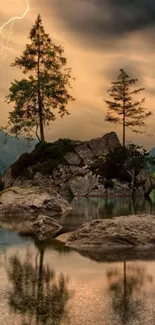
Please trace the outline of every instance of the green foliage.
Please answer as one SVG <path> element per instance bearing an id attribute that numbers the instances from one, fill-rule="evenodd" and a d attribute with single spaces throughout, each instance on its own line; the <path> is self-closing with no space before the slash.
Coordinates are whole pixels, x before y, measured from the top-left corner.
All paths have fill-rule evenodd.
<path id="1" fill-rule="evenodd" d="M 29 167 L 34 165 L 37 161 L 37 156 L 30 153 L 23 153 L 15 163 L 11 165 L 11 173 L 13 178 L 17 178 L 18 176 L 22 174 L 23 176 L 23 172 Z"/>
<path id="2" fill-rule="evenodd" d="M 35 148 L 35 151 L 33 152 L 40 153 L 46 157 L 51 158 L 59 159 L 63 157 L 64 157 L 65 154 L 73 149 L 72 140 L 68 139 L 60 139 L 52 143 L 38 143 Z"/>
<path id="3" fill-rule="evenodd" d="M 149 155 L 143 147 L 135 145 L 136 144 L 131 143 L 126 147 L 119 147 L 109 153 L 106 157 L 106 159 L 100 159 L 94 162 L 91 168 L 93 172 L 108 180 L 115 178 L 119 179 L 121 181 L 131 182 L 132 178 L 132 173 L 133 169 L 135 173 L 135 177 L 142 169 L 149 169 L 149 164 L 153 162 L 154 159 L 150 158 Z"/>
<path id="4" fill-rule="evenodd" d="M 26 153 L 22 154 L 19 158 L 11 167 L 11 172 L 13 177 L 16 178 L 22 175 L 22 176 L 26 175 L 26 172 L 29 166 L 34 166 L 33 169 L 36 173 L 36 171 L 40 172 L 45 175 L 46 174 L 51 174 L 53 170 L 54 169 L 62 162 L 63 158 L 67 153 L 73 149 L 72 140 L 68 139 L 60 139 L 53 143 L 43 143 L 41 142 L 36 145 L 35 150 L 31 153 Z"/>
<path id="5" fill-rule="evenodd" d="M 47 33 L 45 33 L 40 14 L 30 32 L 29 38 L 31 44 L 27 44 L 22 56 L 18 58 L 16 58 L 12 66 L 21 68 L 24 74 L 28 74 L 28 77 L 21 80 L 20 81 L 16 80 L 12 83 L 9 90 L 9 94 L 6 99 L 8 103 L 14 103 L 14 111 L 10 112 L 9 117 L 9 128 L 12 133 L 18 136 L 22 133 L 28 133 L 29 137 L 34 131 L 40 141 L 44 142 L 44 129 L 47 124 L 47 126 L 56 118 L 55 109 L 56 109 L 61 117 L 68 113 L 67 104 L 75 99 L 70 94 L 68 90 L 71 88 L 71 69 L 66 67 L 67 63 L 67 60 L 64 56 L 64 49 L 60 46 L 55 45 Z"/>
<path id="6" fill-rule="evenodd" d="M 137 133 L 143 133 L 141 128 L 146 126 L 145 119 L 153 114 L 149 110 L 148 113 L 143 105 L 145 101 L 145 98 L 135 101 L 132 96 L 138 94 L 145 89 L 141 88 L 133 90 L 133 86 L 139 79 L 130 79 L 124 69 L 120 69 L 120 72 L 117 78 L 117 81 L 113 82 L 111 87 L 108 91 L 109 95 L 113 100 L 105 100 L 106 105 L 107 103 L 108 111 L 105 120 L 117 124 L 121 124 L 123 127 L 123 146 L 125 146 L 125 139 L 126 141 L 125 131 L 126 127 L 130 128 L 133 131 Z"/>
<path id="7" fill-rule="evenodd" d="M 104 183 L 104 187 L 106 188 L 110 188 L 113 189 L 114 187 L 114 183 L 111 179 L 107 179 Z"/>

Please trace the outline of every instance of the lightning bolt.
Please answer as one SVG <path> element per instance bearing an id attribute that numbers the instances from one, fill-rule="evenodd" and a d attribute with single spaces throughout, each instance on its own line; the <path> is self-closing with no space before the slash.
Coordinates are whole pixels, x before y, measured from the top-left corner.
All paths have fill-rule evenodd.
<path id="1" fill-rule="evenodd" d="M 10 44 L 11 40 L 11 38 L 13 31 L 13 26 L 16 20 L 21 20 L 26 16 L 30 9 L 29 0 L 25 0 L 26 2 L 26 8 L 24 12 L 21 16 L 15 16 L 11 18 L 1 26 L 0 27 L 0 59 L 4 59 L 6 57 L 8 50 L 9 52 L 12 48 Z M 4 35 L 4 31 L 6 27 L 9 27 L 9 32 L 7 38 Z"/>

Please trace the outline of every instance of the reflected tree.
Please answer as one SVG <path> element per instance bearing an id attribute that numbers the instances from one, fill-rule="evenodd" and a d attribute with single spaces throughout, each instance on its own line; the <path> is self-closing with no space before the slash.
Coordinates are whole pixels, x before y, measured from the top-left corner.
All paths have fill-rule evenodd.
<path id="1" fill-rule="evenodd" d="M 61 274 L 57 277 L 54 271 L 50 270 L 48 266 L 44 267 L 44 249 L 40 249 L 38 254 L 36 257 L 35 264 L 32 263 L 31 255 L 27 252 L 27 257 L 25 261 L 21 262 L 20 258 L 16 255 L 10 258 L 8 272 L 8 276 L 10 281 L 12 285 L 12 289 L 9 294 L 9 305 L 13 311 L 21 315 L 22 321 L 21 325 L 59 325 L 62 319 L 66 320 L 69 325 L 69 317 L 68 313 L 65 308 L 68 301 L 72 293 L 68 289 L 68 278 Z"/>
<path id="2" fill-rule="evenodd" d="M 140 311 L 143 305 L 142 300 L 138 297 L 142 291 L 143 286 L 145 281 L 150 282 L 150 284 L 153 280 L 152 277 L 146 274 L 145 269 L 139 266 L 127 265 L 127 261 L 124 261 L 123 266 L 123 277 L 120 273 L 120 269 L 108 270 L 107 275 L 109 285 L 109 289 L 110 295 L 112 299 L 112 308 L 115 314 L 119 315 L 120 323 L 121 325 L 129 324 L 133 320 L 135 321 L 139 319 L 140 315 Z"/>

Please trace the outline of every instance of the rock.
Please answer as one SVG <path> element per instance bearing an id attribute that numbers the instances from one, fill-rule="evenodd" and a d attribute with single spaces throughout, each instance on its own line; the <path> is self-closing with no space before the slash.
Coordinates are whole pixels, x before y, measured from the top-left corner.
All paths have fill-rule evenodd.
<path id="1" fill-rule="evenodd" d="M 75 148 L 75 150 L 81 158 L 82 159 L 88 158 L 92 158 L 94 154 L 93 154 L 92 150 L 89 149 L 87 143 L 84 144 L 79 146 Z"/>
<path id="2" fill-rule="evenodd" d="M 138 190 L 140 194 L 141 192 L 141 195 L 145 196 L 149 196 L 149 195 L 151 192 L 154 187 L 155 189 L 155 182 L 152 178 L 148 172 L 149 171 L 143 170 L 142 169 L 136 178 L 136 185 L 137 189 L 135 191 L 135 195 L 138 194 Z"/>
<path id="3" fill-rule="evenodd" d="M 117 249 L 136 248 L 143 247 L 143 249 L 151 246 L 155 246 L 155 216 L 151 215 L 132 215 L 130 216 L 116 217 L 112 219 L 97 219 L 86 223 L 81 226 L 68 238 L 67 242 L 67 246 L 69 246 L 82 251 L 86 251 L 103 252 L 109 249 L 113 250 Z"/>
<path id="4" fill-rule="evenodd" d="M 120 146 L 120 143 L 117 136 L 115 132 L 110 132 L 112 133 L 105 134 L 102 138 L 98 138 L 90 140 L 89 145 L 96 157 L 106 155 L 111 149 L 111 151 Z"/>
<path id="5" fill-rule="evenodd" d="M 2 182 L 4 183 L 4 188 L 6 189 L 12 186 L 14 181 L 16 180 L 12 177 L 11 167 L 9 167 L 5 172 L 2 178 Z"/>
<path id="6" fill-rule="evenodd" d="M 65 233 L 58 235 L 56 239 L 63 243 L 66 243 L 67 239 L 71 236 L 72 232 L 68 232 L 66 233 Z"/>
<path id="7" fill-rule="evenodd" d="M 113 179 L 113 184 L 114 182 L 113 188 L 109 188 L 107 189 L 107 193 L 109 197 L 114 197 L 112 196 L 117 197 L 115 196 L 120 197 L 131 197 L 132 195 L 132 191 L 128 184 L 124 182 L 121 183 L 121 182 L 116 179 Z"/>
<path id="8" fill-rule="evenodd" d="M 70 181 L 70 188 L 73 194 L 73 196 L 81 197 L 88 196 L 89 194 L 92 190 L 98 183 L 98 178 L 90 173 L 91 174 L 87 174 L 83 177 L 76 177 L 71 180 Z"/>
<path id="9" fill-rule="evenodd" d="M 63 214 L 67 212 L 72 209 L 68 202 L 52 189 L 47 190 L 38 186 L 34 187 L 30 186 L 31 187 L 13 187 L 6 190 L 0 193 L 0 218 L 4 217 L 9 218 L 9 217 L 13 218 L 19 216 L 24 219 L 25 218 L 30 218 L 31 216 L 35 216 L 41 213 L 45 213 L 49 216 L 54 216 Z"/>
<path id="10" fill-rule="evenodd" d="M 70 145 L 65 148 L 65 140 L 63 146 L 62 146 L 63 140 L 57 142 L 56 148 L 60 149 L 56 151 L 54 158 L 51 156 L 53 145 L 52 143 L 46 144 L 44 149 L 40 149 L 39 156 L 37 150 L 29 155 L 30 165 L 26 162 L 19 159 L 15 164 L 6 171 L 2 178 L 2 182 L 5 190 L 11 186 L 21 187 L 24 186 L 40 186 L 48 190 L 53 189 L 64 197 L 72 195 L 76 197 L 85 196 L 117 197 L 126 196 L 131 197 L 133 193 L 132 188 L 131 180 L 127 178 L 115 179 L 109 179 L 104 172 L 104 163 L 106 160 L 106 155 L 115 149 L 120 147 L 121 145 L 117 136 L 113 131 L 99 138 L 88 141 L 69 141 Z M 148 196 L 153 188 L 155 188 L 155 183 L 147 172 L 142 170 L 136 178 L 134 190 L 135 196 Z M 59 150 L 61 151 L 61 146 L 63 147 L 63 154 L 58 154 Z M 12 173 L 13 169 L 17 173 Z M 118 176 L 112 174 L 115 178 Z"/>
<path id="11" fill-rule="evenodd" d="M 81 160 L 78 155 L 77 153 L 73 152 L 69 152 L 65 155 L 64 159 L 69 163 L 67 164 L 74 165 L 79 165 L 81 161 Z"/>
<path id="12" fill-rule="evenodd" d="M 108 196 L 108 192 L 104 185 L 100 184 L 97 184 L 88 194 L 89 197 L 103 197 Z"/>
<path id="13" fill-rule="evenodd" d="M 43 215 L 39 215 L 37 219 L 33 222 L 32 227 L 32 232 L 37 236 L 39 240 L 43 240 L 56 237 L 57 236 L 61 233 L 62 229 L 62 226 L 54 219 L 50 217 Z"/>

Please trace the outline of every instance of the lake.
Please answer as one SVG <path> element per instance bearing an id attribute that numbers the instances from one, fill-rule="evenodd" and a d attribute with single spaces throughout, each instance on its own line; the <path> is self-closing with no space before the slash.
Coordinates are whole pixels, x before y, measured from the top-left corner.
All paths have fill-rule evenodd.
<path id="1" fill-rule="evenodd" d="M 138 260 L 111 262 L 99 262 L 84 256 L 77 252 L 64 246 L 64 244 L 56 240 L 49 240 L 42 243 L 33 238 L 19 236 L 18 234 L 1 229 L 0 232 L 0 286 L 1 290 L 0 309 L 0 325 L 7 325 L 114 325 L 155 325 L 155 260 L 141 260 L 140 255 Z M 129 199 L 97 199 L 74 199 L 71 203 L 73 207 L 73 212 L 66 217 L 60 219 L 67 231 L 71 231 L 81 224 L 94 218 L 109 218 L 115 215 L 123 215 L 133 213 L 150 213 L 155 214 L 155 205 L 154 201 L 137 200 L 133 202 Z"/>

